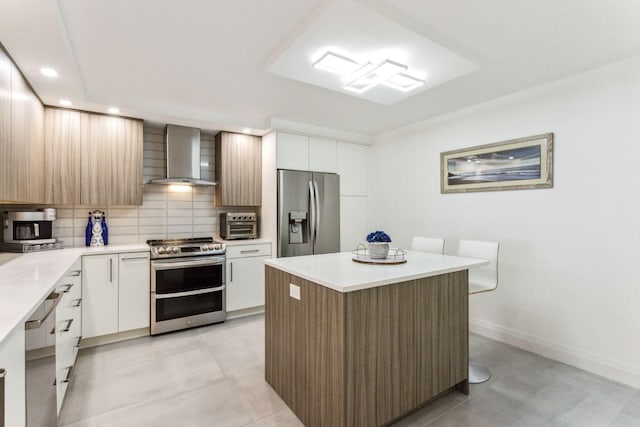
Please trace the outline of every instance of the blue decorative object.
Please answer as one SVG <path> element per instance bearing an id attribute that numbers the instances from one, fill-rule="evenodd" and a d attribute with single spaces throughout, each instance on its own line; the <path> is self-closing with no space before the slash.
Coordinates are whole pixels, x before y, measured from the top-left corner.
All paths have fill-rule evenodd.
<path id="1" fill-rule="evenodd" d="M 389 235 L 387 234 L 383 231 L 374 231 L 376 232 L 372 232 L 367 235 L 366 240 L 369 243 L 389 243 L 392 241 Z"/>
<path id="2" fill-rule="evenodd" d="M 92 231 L 93 230 L 92 217 L 91 212 L 89 212 L 88 223 L 86 227 L 85 234 L 85 243 L 88 248 L 91 245 Z"/>
<path id="3" fill-rule="evenodd" d="M 103 240 L 105 245 L 108 245 L 108 229 L 106 221 L 106 216 L 103 212 L 102 221 L 102 232 Z"/>

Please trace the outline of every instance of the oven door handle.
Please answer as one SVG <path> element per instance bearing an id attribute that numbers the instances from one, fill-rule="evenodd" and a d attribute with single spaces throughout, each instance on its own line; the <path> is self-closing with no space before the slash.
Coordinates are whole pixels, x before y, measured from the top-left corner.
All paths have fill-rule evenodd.
<path id="1" fill-rule="evenodd" d="M 162 270 L 179 268 L 186 267 L 200 266 L 215 265 L 224 265 L 226 260 L 218 258 L 214 260 L 209 259 L 203 260 L 194 260 L 175 262 L 164 262 L 152 261 L 152 269 L 157 270 Z"/>
<path id="2" fill-rule="evenodd" d="M 216 292 L 224 290 L 225 286 L 223 286 L 198 290 L 182 292 L 167 294 L 155 294 L 155 299 L 165 299 L 170 298 L 190 296 L 203 294 Z"/>

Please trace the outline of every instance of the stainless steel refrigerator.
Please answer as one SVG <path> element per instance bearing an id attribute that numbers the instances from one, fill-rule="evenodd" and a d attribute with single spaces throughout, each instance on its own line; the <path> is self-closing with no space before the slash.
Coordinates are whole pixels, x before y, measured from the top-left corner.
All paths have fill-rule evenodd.
<path id="1" fill-rule="evenodd" d="M 339 174 L 326 173 L 284 170 L 278 170 L 278 257 L 283 257 L 340 252 L 340 207 Z"/>

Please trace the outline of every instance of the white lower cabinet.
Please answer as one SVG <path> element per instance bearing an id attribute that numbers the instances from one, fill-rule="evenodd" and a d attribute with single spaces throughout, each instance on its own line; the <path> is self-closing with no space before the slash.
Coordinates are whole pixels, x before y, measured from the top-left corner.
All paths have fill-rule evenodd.
<path id="1" fill-rule="evenodd" d="M 105 255 L 89 255 L 83 256 L 83 287 L 84 303 L 82 329 L 83 337 L 87 338 L 99 336 L 141 328 L 149 327 L 150 291 L 149 252 L 128 252 L 119 254 Z"/>
<path id="2" fill-rule="evenodd" d="M 83 289 L 84 307 L 82 315 L 82 334 L 84 338 L 89 338 L 118 332 L 118 254 L 109 255 L 95 255 L 83 256 L 83 278 L 82 285 Z"/>
<path id="3" fill-rule="evenodd" d="M 149 327 L 150 325 L 150 254 L 147 252 L 119 254 L 119 283 L 118 306 L 118 330 L 123 331 Z"/>
<path id="4" fill-rule="evenodd" d="M 226 311 L 233 311 L 262 306 L 265 304 L 264 283 L 264 259 L 271 257 L 271 244 L 249 244 L 245 245 L 239 245 L 227 246 L 226 279 Z"/>
<path id="5" fill-rule="evenodd" d="M 47 299 L 33 314 L 29 320 L 35 320 L 42 319 L 52 309 L 52 305 L 57 303 L 54 313 L 50 314 L 42 325 L 34 329 L 27 329 L 25 336 L 26 350 L 36 350 L 54 345 L 55 359 L 55 379 L 57 412 L 59 413 L 69 384 L 71 379 L 82 335 L 82 270 L 82 264 L 79 258 L 56 284 L 51 297 L 57 298 Z M 24 349 L 21 356 L 24 357 Z M 45 355 L 49 353 L 45 351 Z"/>
<path id="6" fill-rule="evenodd" d="M 57 412 L 59 413 L 72 375 L 81 339 L 82 305 L 81 261 L 79 259 L 56 285 L 56 290 L 60 295 L 60 301 L 56 308 L 54 334 L 55 332 L 55 348 Z"/>
<path id="7" fill-rule="evenodd" d="M 0 397 L 4 397 L 4 402 L 0 402 L 0 405 L 4 404 L 4 427 L 26 426 L 25 393 L 25 334 L 24 325 L 20 324 L 3 340 L 0 343 L 0 370 L 4 370 L 4 373 L 0 373 L 0 387 L 4 386 L 4 393 L 0 392 Z"/>

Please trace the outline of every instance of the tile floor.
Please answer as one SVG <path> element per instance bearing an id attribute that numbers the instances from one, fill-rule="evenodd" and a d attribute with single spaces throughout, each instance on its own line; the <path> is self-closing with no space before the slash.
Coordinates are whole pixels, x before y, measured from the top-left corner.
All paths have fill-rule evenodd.
<path id="1" fill-rule="evenodd" d="M 303 425 L 264 381 L 264 316 L 258 315 L 210 326 L 154 337 L 148 337 L 82 350 L 78 358 L 75 377 L 66 399 L 61 415 L 61 425 L 71 427 L 108 426 L 127 427 L 158 426 L 299 426 Z M 470 339 L 471 352 L 478 361 L 490 367 L 494 375 L 486 384 L 472 385 L 469 397 L 454 391 L 393 425 L 400 426 L 640 426 L 640 391 L 536 355 L 480 336 L 472 335 Z"/>

